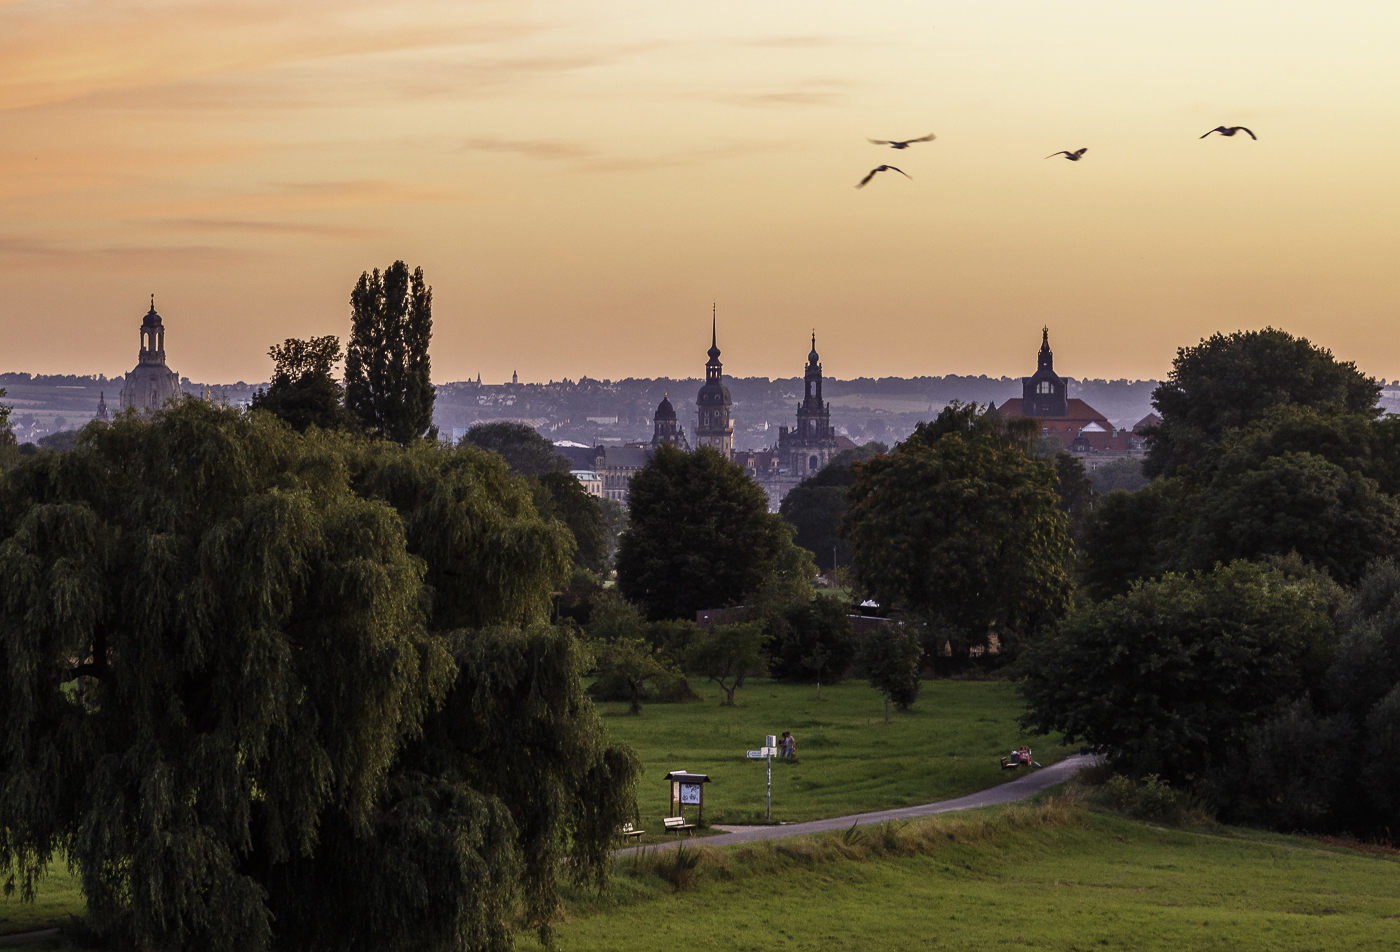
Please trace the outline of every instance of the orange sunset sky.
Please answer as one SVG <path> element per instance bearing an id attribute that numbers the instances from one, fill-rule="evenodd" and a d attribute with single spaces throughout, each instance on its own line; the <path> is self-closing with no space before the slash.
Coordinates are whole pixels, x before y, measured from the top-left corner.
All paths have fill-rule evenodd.
<path id="1" fill-rule="evenodd" d="M 1400 374 L 1400 2 L 1032 0 L 819 2 L 815 0 L 492 2 L 0 0 L 0 370 L 119 374 L 135 364 L 138 324 L 152 291 L 166 321 L 169 365 L 196 381 L 266 380 L 268 346 L 285 338 L 348 333 L 348 294 L 359 272 L 400 259 L 424 267 L 435 294 L 434 379 L 524 379 L 700 375 L 715 301 L 726 372 L 740 376 L 799 375 L 813 327 L 828 375 L 1030 374 L 1042 324 L 1050 324 L 1059 372 L 1080 377 L 1161 377 L 1178 348 L 1214 331 L 1275 325 L 1311 338 L 1381 378 Z M 932 133 L 939 138 L 897 153 L 865 142 Z M 1218 124 L 1250 126 L 1260 139 L 1197 137 Z M 913 177 L 884 174 L 860 191 L 853 184 L 882 161 Z M 1083 162 L 1043 156 L 1088 146 Z"/>

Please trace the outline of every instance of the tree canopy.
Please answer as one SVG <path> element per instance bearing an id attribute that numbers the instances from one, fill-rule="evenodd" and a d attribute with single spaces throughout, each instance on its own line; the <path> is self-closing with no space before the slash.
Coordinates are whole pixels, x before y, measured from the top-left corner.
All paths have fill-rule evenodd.
<path id="1" fill-rule="evenodd" d="M 1100 598 L 1123 593 L 1134 579 L 1201 569 L 1238 558 L 1255 559 L 1294 552 L 1345 584 L 1355 584 L 1369 561 L 1393 554 L 1400 543 L 1400 502 L 1389 492 L 1397 487 L 1397 437 L 1400 421 L 1305 407 L 1276 406 L 1251 425 L 1229 431 L 1189 470 L 1174 477 L 1160 478 L 1130 496 L 1117 492 L 1103 498 L 1086 522 L 1081 538 L 1086 592 Z"/>
<path id="2" fill-rule="evenodd" d="M 473 425 L 462 438 L 464 442 L 499 454 L 505 459 L 513 474 L 539 476 L 549 473 L 566 472 L 571 468 L 567 457 L 555 452 L 553 444 L 530 426 L 512 421 L 496 421 Z"/>
<path id="3" fill-rule="evenodd" d="M 856 465 L 857 480 L 843 531 L 853 546 L 855 575 L 862 589 L 887 609 L 959 628 L 966 636 L 965 646 L 984 644 L 993 628 L 1003 637 L 1028 630 L 1064 611 L 1069 605 L 1071 548 L 1053 467 L 1028 452 L 1029 440 L 1018 420 L 1002 422 L 993 409 L 977 413 L 953 404 L 929 424 L 924 424 L 892 453 Z"/>
<path id="4" fill-rule="evenodd" d="M 281 345 L 274 345 L 268 351 L 274 362 L 274 372 L 269 387 L 254 393 L 251 403 L 252 408 L 270 411 L 301 433 L 313 425 L 323 429 L 335 429 L 352 425 L 356 420 L 343 406 L 344 388 L 333 376 L 334 365 L 342 358 L 340 342 L 336 336 L 324 336 L 306 340 L 288 339 Z"/>
<path id="5" fill-rule="evenodd" d="M 867 636 L 860 650 L 859 659 L 871 686 L 883 695 L 885 702 L 885 722 L 889 723 L 889 706 L 892 701 L 902 710 L 908 710 L 916 700 L 920 687 L 921 660 L 924 654 L 918 633 L 913 626 L 886 623 Z"/>
<path id="6" fill-rule="evenodd" d="M 619 591 L 652 618 L 693 618 L 698 610 L 741 604 L 771 577 L 805 561 L 793 551 L 792 530 L 778 515 L 769 514 L 766 494 L 739 468 L 709 447 L 688 454 L 664 444 L 631 480 L 629 498 L 629 526 L 619 540 L 616 561 Z"/>
<path id="7" fill-rule="evenodd" d="M 1153 391 L 1153 404 L 1162 418 L 1162 424 L 1150 431 L 1149 452 L 1143 469 L 1147 476 L 1174 475 L 1182 465 L 1196 465 L 1226 432 L 1263 418 L 1273 406 L 1290 405 L 1374 416 L 1380 388 L 1376 381 L 1360 372 L 1354 363 L 1337 361 L 1328 350 L 1272 327 L 1259 331 L 1238 331 L 1228 335 L 1218 333 L 1191 348 L 1179 348 L 1168 378 Z"/>
<path id="8" fill-rule="evenodd" d="M 429 434 L 435 397 L 430 374 L 429 344 L 432 336 L 431 293 L 420 266 L 410 273 L 403 261 L 397 261 L 382 273 L 377 269 L 362 274 L 351 294 L 352 326 L 345 361 L 345 406 L 370 432 L 402 444 Z"/>
<path id="9" fill-rule="evenodd" d="M 884 443 L 872 442 L 863 446 L 842 451 L 817 473 L 791 489 L 784 497 L 780 506 L 780 514 L 796 529 L 795 544 L 813 553 L 818 568 L 826 570 L 850 563 L 850 544 L 839 536 L 840 523 L 848 509 L 847 492 L 856 480 L 851 465 L 889 451 Z"/>
<path id="10" fill-rule="evenodd" d="M 496 458 L 469 448 L 447 453 L 423 441 L 406 449 L 327 433 L 301 437 L 271 416 L 184 401 L 145 421 L 130 417 L 85 430 L 74 452 L 31 456 L 0 476 L 0 721 L 0 873 L 25 892 L 54 858 L 63 854 L 80 870 L 91 919 L 98 931 L 136 947 L 186 949 L 507 947 L 517 917 L 545 927 L 557 906 L 557 878 L 567 849 L 570 874 L 597 879 L 618 822 L 634 813 L 635 757 L 609 745 L 579 682 L 585 659 L 568 631 L 540 627 L 555 583 L 568 569 L 568 533 L 535 514 L 530 493 Z"/>
<path id="11" fill-rule="evenodd" d="M 1331 618 L 1333 593 L 1324 579 L 1239 561 L 1189 576 L 1171 573 L 1156 581 L 1135 583 L 1127 594 L 1085 605 L 1059 623 L 1057 629 L 1031 642 L 1019 662 L 1029 710 L 1023 722 L 1043 732 L 1061 731 L 1069 744 L 1079 739 L 1110 756 L 1115 764 L 1138 775 L 1154 773 L 1174 782 L 1203 780 L 1242 744 L 1248 731 L 1305 693 L 1327 667 L 1335 635 Z"/>

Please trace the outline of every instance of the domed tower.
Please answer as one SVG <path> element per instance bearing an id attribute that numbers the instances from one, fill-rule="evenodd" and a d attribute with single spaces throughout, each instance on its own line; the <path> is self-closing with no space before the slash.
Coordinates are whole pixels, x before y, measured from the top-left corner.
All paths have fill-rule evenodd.
<path id="1" fill-rule="evenodd" d="M 139 413 L 147 413 L 160 409 L 167 401 L 181 397 L 178 374 L 167 367 L 165 360 L 163 320 L 155 309 L 152 295 L 151 306 L 139 329 L 141 345 L 137 366 L 126 375 L 119 399 L 121 409 L 135 408 Z"/>
<path id="2" fill-rule="evenodd" d="M 696 428 L 697 448 L 707 446 L 716 449 L 727 459 L 733 458 L 733 427 L 730 417 L 732 399 L 729 391 L 722 383 L 722 366 L 717 340 L 715 318 L 712 312 L 712 345 L 708 352 L 709 359 L 706 364 L 706 381 L 698 393 L 697 402 L 699 422 Z"/>
<path id="3" fill-rule="evenodd" d="M 683 451 L 689 451 L 690 448 L 683 429 L 678 420 L 678 416 L 666 393 L 656 411 L 654 421 L 654 435 L 651 442 L 651 447 L 657 447 L 664 443 L 668 443 Z"/>
<path id="4" fill-rule="evenodd" d="M 813 475 L 828 463 L 836 451 L 835 429 L 830 425 L 830 406 L 822 401 L 822 369 L 813 334 L 812 343 L 804 375 L 805 381 L 804 400 L 797 406 L 797 425 L 794 431 L 782 426 L 779 433 L 780 465 L 786 466 L 789 474 L 803 478 Z"/>
<path id="5" fill-rule="evenodd" d="M 1022 412 L 1026 417 L 1041 418 L 1064 418 L 1067 413 L 1067 394 L 1065 381 L 1054 372 L 1053 365 L 1053 355 L 1048 343 L 1048 327 L 1044 327 L 1042 345 L 1038 354 L 1038 370 L 1032 377 L 1023 378 Z"/>

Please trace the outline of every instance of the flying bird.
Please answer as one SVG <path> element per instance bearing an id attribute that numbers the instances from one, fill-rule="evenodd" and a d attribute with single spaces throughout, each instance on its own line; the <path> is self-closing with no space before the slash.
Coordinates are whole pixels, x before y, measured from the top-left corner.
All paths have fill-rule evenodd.
<path id="1" fill-rule="evenodd" d="M 1223 136 L 1228 137 L 1232 137 L 1237 133 L 1242 131 L 1248 134 L 1250 138 L 1257 141 L 1257 136 L 1248 128 L 1241 126 L 1230 127 L 1218 126 L 1200 137 L 1202 139 L 1213 133 L 1219 133 Z"/>
<path id="2" fill-rule="evenodd" d="M 1044 157 L 1047 159 L 1059 155 L 1064 155 L 1070 161 L 1079 161 L 1087 151 L 1087 147 L 1072 152 L 1063 150 Z"/>
<path id="3" fill-rule="evenodd" d="M 913 143 L 932 141 L 937 137 L 931 133 L 924 137 L 907 140 L 878 140 L 868 139 L 869 143 L 880 145 L 887 145 L 894 149 L 899 150 L 906 149 Z"/>
<path id="4" fill-rule="evenodd" d="M 896 171 L 908 178 L 913 178 L 896 167 L 887 165 L 880 165 L 868 173 L 855 187 L 858 189 L 864 186 L 878 173 L 884 171 Z"/>

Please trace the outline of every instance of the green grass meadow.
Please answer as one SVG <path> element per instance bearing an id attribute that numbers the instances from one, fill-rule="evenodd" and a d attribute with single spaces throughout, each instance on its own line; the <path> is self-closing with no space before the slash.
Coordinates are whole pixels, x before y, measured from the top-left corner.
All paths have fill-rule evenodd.
<path id="1" fill-rule="evenodd" d="M 81 915 L 85 907 L 79 876 L 69 871 L 65 863 L 57 862 L 50 867 L 38 890 L 35 903 L 21 902 L 18 891 L 8 898 L 0 894 L 0 936 L 46 929 L 68 922 L 71 916 Z"/>
<path id="2" fill-rule="evenodd" d="M 559 952 L 589 952 L 721 947 L 736 950 L 975 950 L 1002 949 L 1101 950 L 1389 950 L 1400 946 L 1400 857 L 1360 852 L 1301 839 L 1221 827 L 1195 831 L 1171 829 L 1052 802 L 1049 807 L 1007 806 L 920 820 L 902 827 L 873 831 L 853 845 L 839 834 L 716 850 L 698 845 L 688 885 L 661 854 L 620 868 L 607 898 L 576 896 L 570 917 L 555 933 Z M 904 850 L 881 851 L 881 834 L 902 842 Z M 535 936 L 521 936 L 520 949 L 539 950 Z"/>
<path id="3" fill-rule="evenodd" d="M 822 686 L 820 701 L 813 686 L 750 680 L 736 694 L 737 707 L 721 707 L 723 692 L 713 685 L 691 682 L 706 698 L 693 703 L 645 705 L 640 716 L 628 716 L 626 704 L 601 704 L 610 740 L 634 747 L 646 768 L 640 783 L 639 804 L 647 841 L 654 841 L 670 805 L 666 772 L 682 768 L 712 777 L 704 792 L 706 823 L 741 824 L 764 822 L 765 762 L 746 759 L 746 751 L 760 747 L 765 735 L 790 730 L 798 740 L 796 761 L 773 760 L 773 822 L 792 822 L 915 805 L 959 796 L 997 785 L 1022 774 L 1002 770 L 998 758 L 1024 743 L 1033 746 L 1038 762 L 1048 765 L 1074 751 L 1022 733 L 1016 720 L 1024 708 L 1011 683 L 986 681 L 927 681 L 910 712 L 891 711 L 891 724 L 885 725 L 883 697 L 862 680 Z"/>

